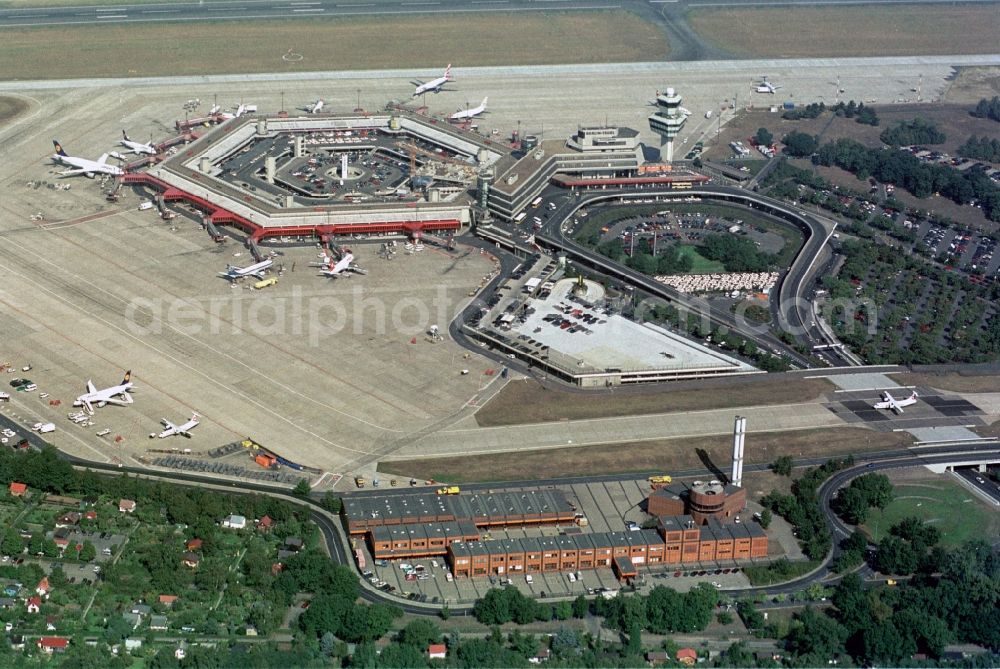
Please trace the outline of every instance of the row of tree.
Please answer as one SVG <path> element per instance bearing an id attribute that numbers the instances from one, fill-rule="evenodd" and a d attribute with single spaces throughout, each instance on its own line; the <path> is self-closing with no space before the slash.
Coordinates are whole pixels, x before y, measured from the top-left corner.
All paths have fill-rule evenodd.
<path id="1" fill-rule="evenodd" d="M 677 245 L 660 242 L 657 246 L 656 256 L 651 253 L 651 240 L 642 239 L 637 242 L 639 248 L 635 249 L 631 256 L 627 252 L 621 239 L 615 239 L 597 246 L 596 251 L 614 261 L 651 276 L 656 275 L 683 274 L 690 272 L 692 268 L 692 260 L 690 256 L 681 252 Z"/>
<path id="2" fill-rule="evenodd" d="M 909 153 L 896 149 L 871 149 L 854 140 L 843 138 L 820 146 L 812 157 L 814 163 L 826 166 L 837 166 L 856 175 L 860 179 L 866 179 L 872 176 L 884 183 L 894 184 L 921 198 L 939 194 L 959 204 L 967 204 L 977 199 L 988 219 L 1000 222 L 1000 188 L 980 169 L 972 169 L 962 172 L 948 166 L 934 163 L 925 163 Z"/>
<path id="3" fill-rule="evenodd" d="M 957 153 L 962 157 L 996 163 L 1000 162 L 1000 139 L 985 136 L 979 137 L 973 135 L 962 145 L 958 148 Z"/>
<path id="4" fill-rule="evenodd" d="M 976 117 L 989 119 L 1000 122 L 1000 96 L 995 96 L 990 99 L 984 98 L 980 100 L 975 109 L 971 114 Z"/>
<path id="5" fill-rule="evenodd" d="M 939 130 L 935 123 L 919 116 L 909 121 L 904 120 L 899 122 L 892 128 L 885 129 L 880 135 L 881 141 L 890 146 L 896 147 L 905 146 L 940 144 L 946 141 L 946 135 Z"/>
<path id="6" fill-rule="evenodd" d="M 703 238 L 700 253 L 705 257 L 722 263 L 727 272 L 757 272 L 764 271 L 774 266 L 777 258 L 772 254 L 761 252 L 751 239 L 730 234 L 721 234 L 717 233 L 708 235 Z"/>
<path id="7" fill-rule="evenodd" d="M 849 456 L 843 459 L 830 459 L 822 466 L 808 469 L 792 486 L 792 494 L 786 494 L 773 490 L 761 500 L 761 504 L 784 518 L 795 527 L 804 552 L 809 559 L 818 560 L 826 556 L 831 547 L 831 538 L 818 497 L 817 491 L 820 484 L 833 473 L 853 464 L 853 458 Z"/>

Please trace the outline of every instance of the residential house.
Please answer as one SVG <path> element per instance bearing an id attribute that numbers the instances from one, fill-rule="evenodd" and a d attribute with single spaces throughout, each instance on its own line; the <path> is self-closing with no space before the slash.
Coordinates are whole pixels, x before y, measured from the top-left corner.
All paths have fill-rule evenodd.
<path id="1" fill-rule="evenodd" d="M 137 503 L 133 500 L 125 499 L 121 499 L 119 503 L 119 511 L 123 513 L 133 513 L 137 507 Z"/>
<path id="2" fill-rule="evenodd" d="M 147 616 L 151 614 L 152 608 L 148 605 L 140 603 L 131 606 L 130 612 L 137 614 L 141 616 Z"/>
<path id="3" fill-rule="evenodd" d="M 137 629 L 141 622 L 141 617 L 139 614 L 132 612 L 123 612 L 122 617 L 126 622 L 130 624 L 133 630 Z"/>
<path id="4" fill-rule="evenodd" d="M 56 624 L 58 621 L 56 617 L 52 615 L 46 616 L 46 631 L 56 631 Z"/>
<path id="5" fill-rule="evenodd" d="M 23 483 L 17 482 L 11 482 L 9 489 L 10 495 L 16 497 L 22 497 L 26 494 L 27 490 L 27 485 Z"/>
<path id="6" fill-rule="evenodd" d="M 57 653 L 64 653 L 69 644 L 70 639 L 62 637 L 41 637 L 37 642 L 37 647 L 47 654 Z"/>
<path id="7" fill-rule="evenodd" d="M 258 522 L 257 525 L 257 530 L 264 532 L 269 531 L 272 527 L 274 523 L 273 519 L 265 514 Z"/>
<path id="8" fill-rule="evenodd" d="M 125 638 L 125 648 L 127 652 L 132 652 L 141 649 L 143 643 L 141 639 L 137 638 Z"/>
<path id="9" fill-rule="evenodd" d="M 168 629 L 168 624 L 167 617 L 163 615 L 153 615 L 150 619 L 149 626 L 150 630 L 157 631 L 164 631 Z"/>
<path id="10" fill-rule="evenodd" d="M 652 666 L 659 666 L 668 663 L 670 660 L 670 655 L 665 651 L 650 651 L 645 654 L 646 661 Z"/>
<path id="11" fill-rule="evenodd" d="M 178 595 L 162 594 L 158 597 L 159 603 L 167 607 L 172 607 L 178 598 Z"/>
<path id="12" fill-rule="evenodd" d="M 244 529 L 246 526 L 246 519 L 244 516 L 232 514 L 222 521 L 222 526 L 231 529 Z"/>
<path id="13" fill-rule="evenodd" d="M 200 555 L 192 552 L 185 552 L 182 556 L 182 563 L 186 566 L 190 568 L 196 568 L 199 566 L 201 559 Z"/>
<path id="14" fill-rule="evenodd" d="M 12 583 L 5 586 L 3 591 L 6 596 L 13 597 L 17 596 L 20 592 L 22 587 L 20 583 Z"/>
<path id="15" fill-rule="evenodd" d="M 28 598 L 26 607 L 29 614 L 34 613 L 39 613 L 42 601 L 40 597 L 36 596 L 32 596 Z"/>
<path id="16" fill-rule="evenodd" d="M 188 551 L 197 551 L 201 549 L 203 544 L 203 540 L 199 538 L 193 538 L 187 540 L 185 544 L 185 549 Z"/>
<path id="17" fill-rule="evenodd" d="M 60 527 L 53 532 L 52 538 L 54 542 L 61 550 L 65 550 L 69 545 L 71 532 L 69 528 L 65 527 Z"/>
<path id="18" fill-rule="evenodd" d="M 279 549 L 277 556 L 279 561 L 285 560 L 296 555 L 296 552 L 294 551 L 283 549 Z"/>
<path id="19" fill-rule="evenodd" d="M 97 513 L 94 509 L 89 509 L 83 514 L 83 518 L 89 521 L 97 520 Z"/>
<path id="20" fill-rule="evenodd" d="M 447 655 L 447 646 L 444 644 L 432 644 L 428 646 L 427 652 L 428 654 L 428 659 L 446 659 Z"/>
<path id="21" fill-rule="evenodd" d="M 55 522 L 55 528 L 65 528 L 77 526 L 82 516 L 80 513 L 75 511 L 66 513 L 58 517 Z"/>
<path id="22" fill-rule="evenodd" d="M 36 593 L 40 596 L 47 596 L 51 589 L 49 581 L 47 577 L 48 576 L 44 576 L 39 582 L 36 587 Z"/>
<path id="23" fill-rule="evenodd" d="M 16 600 L 9 598 L 3 597 L 5 598 L 0 598 L 0 609 L 6 609 L 13 608 L 16 604 Z"/>
<path id="24" fill-rule="evenodd" d="M 25 646 L 24 638 L 23 635 L 18 634 L 10 635 L 10 643 L 12 648 L 16 650 L 23 650 Z"/>
<path id="25" fill-rule="evenodd" d="M 529 662 L 533 664 L 540 664 L 549 660 L 551 655 L 549 648 L 541 648 L 534 656 L 528 659 Z"/>
<path id="26" fill-rule="evenodd" d="M 681 648 L 676 653 L 676 657 L 677 661 L 688 666 L 692 666 L 697 663 L 697 653 L 695 649 L 689 648 Z"/>
<path id="27" fill-rule="evenodd" d="M 284 546 L 289 550 L 297 552 L 303 548 L 304 544 L 303 540 L 301 538 L 292 536 L 294 537 L 287 537 L 284 541 Z"/>

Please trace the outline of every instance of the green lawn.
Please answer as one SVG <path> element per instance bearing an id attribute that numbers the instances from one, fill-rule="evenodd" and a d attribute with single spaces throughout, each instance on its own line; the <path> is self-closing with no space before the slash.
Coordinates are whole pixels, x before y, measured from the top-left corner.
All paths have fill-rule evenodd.
<path id="1" fill-rule="evenodd" d="M 682 254 L 691 258 L 692 262 L 692 268 L 690 274 L 698 274 L 725 273 L 725 268 L 721 262 L 707 259 L 699 253 L 698 248 L 692 245 L 681 245 L 678 250 Z"/>
<path id="2" fill-rule="evenodd" d="M 876 541 L 884 537 L 889 528 L 906 517 L 914 516 L 937 527 L 942 533 L 942 545 L 955 546 L 969 539 L 995 537 L 1000 529 L 1000 515 L 961 485 L 945 476 L 936 476 L 925 481 L 901 483 L 894 486 L 895 499 L 884 511 L 874 510 L 863 528 Z"/>

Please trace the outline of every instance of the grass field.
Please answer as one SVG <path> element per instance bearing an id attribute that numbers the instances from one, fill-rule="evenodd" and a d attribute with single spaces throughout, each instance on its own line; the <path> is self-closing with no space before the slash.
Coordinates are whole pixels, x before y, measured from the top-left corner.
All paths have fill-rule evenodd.
<path id="1" fill-rule="evenodd" d="M 721 262 L 710 260 L 701 255 L 695 246 L 689 245 L 682 245 L 677 249 L 681 254 L 690 257 L 692 261 L 692 265 L 691 274 L 704 274 L 725 272 L 724 266 Z"/>
<path id="2" fill-rule="evenodd" d="M 28 109 L 28 103 L 21 99 L 13 97 L 4 96 L 0 96 L 0 127 L 11 121 L 23 113 Z"/>
<path id="3" fill-rule="evenodd" d="M 666 40 L 655 26 L 626 11 L 585 11 L 574 12 L 462 14 L 387 18 L 363 17 L 347 19 L 143 24 L 60 27 L 5 30 L 0 50 L 0 76 L 4 79 L 34 79 L 92 77 L 121 77 L 264 72 L 294 72 L 425 67 L 435 72 L 449 61 L 470 66 L 643 61 L 664 58 L 668 52 Z M 291 50 L 304 58 L 291 62 L 281 57 Z"/>
<path id="4" fill-rule="evenodd" d="M 405 477 L 459 483 L 522 480 L 654 471 L 673 471 L 705 468 L 707 460 L 724 472 L 731 458 L 731 439 L 725 436 L 655 441 L 472 456 L 383 462 L 378 465 L 378 471 Z M 903 433 L 878 433 L 856 428 L 839 428 L 773 433 L 755 433 L 747 442 L 754 455 L 750 463 L 769 463 L 776 455 L 787 454 L 797 457 L 822 457 L 892 449 L 912 443 L 912 439 Z M 751 482 L 747 486 L 765 493 L 772 487 Z M 765 475 L 748 473 L 747 479 Z"/>
<path id="5" fill-rule="evenodd" d="M 696 32 L 713 44 L 738 56 L 757 57 L 812 57 L 885 56 L 995 53 L 1000 29 L 1000 12 L 993 3 L 975 5 L 949 4 L 919 5 L 756 8 L 748 9 L 698 9 L 688 12 L 688 21 Z"/>
<path id="6" fill-rule="evenodd" d="M 528 380 L 510 383 L 475 414 L 479 425 L 485 427 L 659 413 L 670 411 L 689 411 L 747 406 L 783 404 L 808 401 L 836 388 L 828 380 L 819 379 L 732 380 L 724 384 L 706 384 L 701 387 L 669 387 L 652 392 L 579 393 L 545 387 L 536 381 Z"/>
<path id="7" fill-rule="evenodd" d="M 1000 531 L 1000 515 L 948 475 L 930 475 L 925 478 L 894 482 L 895 499 L 885 510 L 874 510 L 863 529 L 876 541 L 884 537 L 890 527 L 906 517 L 915 516 L 935 526 L 942 531 L 942 545 L 954 546 L 973 538 L 984 538 L 992 542 Z"/>

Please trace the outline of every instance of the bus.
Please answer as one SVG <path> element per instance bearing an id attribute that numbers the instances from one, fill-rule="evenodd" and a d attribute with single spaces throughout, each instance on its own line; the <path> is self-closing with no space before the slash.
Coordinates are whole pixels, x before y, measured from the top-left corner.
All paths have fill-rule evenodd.
<path id="1" fill-rule="evenodd" d="M 526 212 L 522 212 L 518 214 L 513 219 L 514 223 L 519 224 L 526 218 Z"/>
<path id="2" fill-rule="evenodd" d="M 537 197 L 532 201 L 530 206 L 533 208 L 538 208 L 544 199 L 540 196 L 538 197 Z"/>

